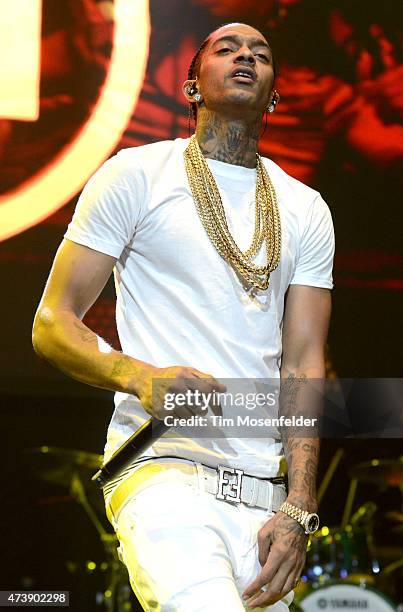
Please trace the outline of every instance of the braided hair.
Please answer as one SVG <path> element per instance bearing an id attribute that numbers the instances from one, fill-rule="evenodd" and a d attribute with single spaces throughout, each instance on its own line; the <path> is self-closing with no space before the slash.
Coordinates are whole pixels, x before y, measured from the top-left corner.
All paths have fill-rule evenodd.
<path id="1" fill-rule="evenodd" d="M 199 75 L 202 56 L 205 49 L 210 39 L 211 33 L 202 43 L 197 51 L 194 56 L 190 64 L 188 71 L 188 80 L 193 80 Z M 188 123 L 189 131 L 190 136 L 190 124 L 191 116 L 196 124 L 197 119 L 197 104 L 194 102 L 190 102 L 189 105 Z M 189 90 L 189 94 L 192 95 L 196 93 L 196 89 L 193 85 Z"/>
<path id="2" fill-rule="evenodd" d="M 209 42 L 212 35 L 220 28 L 231 24 L 224 24 L 215 30 L 203 41 L 193 57 L 188 70 L 187 80 L 193 80 L 200 74 L 200 67 L 203 53 Z M 194 122 L 197 123 L 197 105 L 194 101 L 189 103 L 188 123 L 189 137 L 191 133 L 191 118 L 193 118 Z M 189 95 L 194 95 L 197 90 L 195 86 L 191 86 L 188 90 Z M 276 66 L 273 57 L 273 67 L 274 77 L 273 86 L 276 78 Z"/>

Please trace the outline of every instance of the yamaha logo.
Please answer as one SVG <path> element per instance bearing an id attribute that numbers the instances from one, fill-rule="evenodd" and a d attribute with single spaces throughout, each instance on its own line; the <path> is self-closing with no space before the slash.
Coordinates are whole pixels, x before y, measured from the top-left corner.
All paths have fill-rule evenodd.
<path id="1" fill-rule="evenodd" d="M 318 607 L 323 610 L 325 609 L 336 610 L 361 610 L 368 609 L 368 601 L 364 599 L 332 598 L 328 598 L 323 597 L 318 600 Z"/>

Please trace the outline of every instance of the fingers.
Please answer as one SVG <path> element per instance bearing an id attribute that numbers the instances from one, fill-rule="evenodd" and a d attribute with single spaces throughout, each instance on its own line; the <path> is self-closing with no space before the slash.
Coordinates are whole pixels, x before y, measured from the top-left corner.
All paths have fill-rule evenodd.
<path id="1" fill-rule="evenodd" d="M 262 570 L 255 580 L 246 588 L 242 596 L 244 600 L 248 600 L 255 597 L 265 586 L 273 581 L 275 575 L 279 568 L 280 562 L 280 558 L 276 558 L 274 553 L 268 556 L 266 564 L 263 566 Z"/>
<path id="2" fill-rule="evenodd" d="M 262 567 L 266 564 L 268 557 L 270 549 L 270 544 L 271 542 L 270 537 L 270 533 L 265 532 L 267 531 L 260 530 L 258 534 L 258 558 L 259 562 Z"/>
<path id="3" fill-rule="evenodd" d="M 204 380 L 209 387 L 210 388 L 220 393 L 226 391 L 227 387 L 211 375 L 203 373 L 195 369 L 191 369 L 191 371 L 195 377 L 199 379 Z"/>
<path id="4" fill-rule="evenodd" d="M 210 408 L 213 414 L 217 416 L 222 416 L 222 410 L 219 401 L 219 393 L 226 392 L 226 387 L 212 376 L 195 371 L 194 378 L 190 378 L 186 380 L 188 388 L 197 393 L 198 392 L 202 395 L 201 402 L 204 410 Z"/>
<path id="5" fill-rule="evenodd" d="M 211 375 L 202 372 L 194 368 L 174 366 L 160 369 L 160 377 L 155 379 L 155 384 L 153 388 L 153 414 L 158 418 L 162 419 L 169 414 L 179 418 L 188 418 L 192 416 L 206 416 L 207 410 L 211 409 L 214 415 L 223 416 L 219 402 L 219 393 L 226 392 L 226 387 Z"/>
<path id="6" fill-rule="evenodd" d="M 265 606 L 272 604 L 281 599 L 294 588 L 304 565 L 305 553 L 295 549 L 281 546 L 272 541 L 272 529 L 276 519 L 273 516 L 258 533 L 259 551 L 259 560 L 261 564 L 266 551 L 268 549 L 268 555 L 260 573 L 257 577 L 245 590 L 242 596 L 251 609 L 261 606 Z"/>
<path id="7" fill-rule="evenodd" d="M 300 573 L 302 569 L 301 567 L 301 570 L 295 574 L 290 574 L 290 575 L 287 579 L 283 587 L 284 596 L 291 591 L 296 587 L 299 581 Z"/>
<path id="8" fill-rule="evenodd" d="M 255 591 L 253 595 L 246 598 L 246 603 L 249 608 L 264 607 L 268 605 L 273 604 L 283 598 L 286 594 L 292 590 L 299 575 L 295 570 L 295 566 L 290 562 L 283 562 L 278 568 L 273 578 L 264 584 L 262 584 L 260 588 Z M 260 583 L 265 580 L 263 571 L 258 578 Z"/>

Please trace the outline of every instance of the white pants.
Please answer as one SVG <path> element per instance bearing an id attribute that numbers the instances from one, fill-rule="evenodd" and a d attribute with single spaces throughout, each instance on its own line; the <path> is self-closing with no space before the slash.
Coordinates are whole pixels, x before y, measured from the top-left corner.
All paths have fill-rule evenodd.
<path id="1" fill-rule="evenodd" d="M 213 495 L 204 491 L 202 479 L 196 469 L 193 477 L 185 477 L 179 473 L 177 479 L 172 479 L 172 473 L 177 470 L 167 469 L 165 473 L 169 479 L 145 475 L 141 488 L 134 491 L 113 523 L 120 542 L 120 555 L 128 570 L 132 587 L 145 611 L 182 612 L 244 612 L 246 607 L 241 598 L 242 591 L 257 577 L 261 569 L 258 559 L 257 533 L 271 515 L 265 511 L 240 504 L 236 506 L 216 499 Z M 286 612 L 293 598 L 292 592 L 282 600 L 264 609 L 271 612 Z"/>

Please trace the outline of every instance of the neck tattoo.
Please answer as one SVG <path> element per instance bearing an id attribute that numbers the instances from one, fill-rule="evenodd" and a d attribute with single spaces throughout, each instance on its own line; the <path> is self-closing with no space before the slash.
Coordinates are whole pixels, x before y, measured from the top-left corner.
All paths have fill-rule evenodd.
<path id="1" fill-rule="evenodd" d="M 252 168 L 256 167 L 256 157 L 259 133 L 259 125 L 247 125 L 243 122 L 235 120 L 231 121 L 224 121 L 214 113 L 204 110 L 198 117 L 196 133 L 198 142 L 201 150 L 204 157 L 236 165 Z"/>

